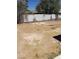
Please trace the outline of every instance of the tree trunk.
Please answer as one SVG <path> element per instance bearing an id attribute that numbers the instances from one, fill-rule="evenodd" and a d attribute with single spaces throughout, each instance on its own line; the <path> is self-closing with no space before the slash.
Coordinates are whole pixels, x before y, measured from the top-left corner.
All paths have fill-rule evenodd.
<path id="1" fill-rule="evenodd" d="M 55 20 L 58 20 L 58 14 L 56 14 L 55 17 L 56 17 Z"/>
<path id="2" fill-rule="evenodd" d="M 21 19 L 20 20 L 20 15 L 18 13 L 17 18 L 17 24 L 19 24 Z"/>
<path id="3" fill-rule="evenodd" d="M 17 24 L 23 23 L 23 15 L 18 15 L 17 18 Z"/>
<path id="4" fill-rule="evenodd" d="M 23 23 L 24 22 L 23 15 L 21 15 L 20 18 L 20 22 Z"/>

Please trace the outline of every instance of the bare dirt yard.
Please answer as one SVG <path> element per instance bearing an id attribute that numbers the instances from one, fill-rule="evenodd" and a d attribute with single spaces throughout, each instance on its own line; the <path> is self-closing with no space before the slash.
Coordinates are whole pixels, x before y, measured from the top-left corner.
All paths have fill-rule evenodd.
<path id="1" fill-rule="evenodd" d="M 16 58 L 21 59 L 55 59 L 53 58 L 57 56 L 60 55 L 61 49 L 61 45 L 59 41 L 52 37 L 54 36 L 62 34 L 61 33 L 61 21 L 46 21 L 44 22 L 35 22 L 29 23 L 17 24 L 17 44 L 18 42 L 17 47 L 17 55 L 18 57 Z"/>

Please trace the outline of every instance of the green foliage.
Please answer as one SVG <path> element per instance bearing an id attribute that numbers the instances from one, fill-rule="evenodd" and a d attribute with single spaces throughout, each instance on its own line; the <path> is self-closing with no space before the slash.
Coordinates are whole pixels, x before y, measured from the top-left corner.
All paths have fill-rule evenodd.
<path id="1" fill-rule="evenodd" d="M 25 2 L 20 1 L 18 2 L 17 3 L 17 11 L 23 14 L 23 12 L 24 14 L 27 9 L 28 11 L 27 7 L 28 7 L 26 3 L 27 3 L 27 0 L 25 0 Z"/>
<path id="2" fill-rule="evenodd" d="M 48 14 L 53 13 L 57 14 L 59 12 L 60 8 L 60 2 L 59 4 L 60 0 L 41 0 L 41 1 L 38 5 L 36 9 L 38 12 L 43 13 L 44 13 Z"/>
<path id="3" fill-rule="evenodd" d="M 28 11 L 27 6 L 28 8 L 27 4 L 28 0 L 20 0 L 22 1 L 18 1 L 17 4 L 17 23 L 21 23 L 22 19 L 22 16 L 25 12 L 26 14 L 27 9 Z"/>

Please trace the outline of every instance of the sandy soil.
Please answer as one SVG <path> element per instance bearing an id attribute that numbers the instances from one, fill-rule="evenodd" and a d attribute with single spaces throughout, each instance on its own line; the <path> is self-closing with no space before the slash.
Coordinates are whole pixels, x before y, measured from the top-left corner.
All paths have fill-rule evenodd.
<path id="1" fill-rule="evenodd" d="M 18 49 L 17 47 L 18 51 L 17 49 L 18 53 L 17 51 L 18 57 L 16 58 L 21 59 L 52 59 L 58 55 L 60 54 L 60 49 L 61 51 L 60 46 L 60 42 L 58 41 L 54 38 L 52 37 L 60 34 L 61 34 L 60 29 L 61 24 L 60 21 L 46 21 L 44 22 L 27 23 L 19 24 L 17 26 L 17 41 L 18 45 L 17 43 Z"/>

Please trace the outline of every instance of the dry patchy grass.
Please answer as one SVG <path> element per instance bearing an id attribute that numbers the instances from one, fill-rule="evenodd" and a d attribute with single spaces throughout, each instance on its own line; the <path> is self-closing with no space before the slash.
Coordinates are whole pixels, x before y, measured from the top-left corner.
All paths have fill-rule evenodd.
<path id="1" fill-rule="evenodd" d="M 18 53 L 17 51 L 18 55 L 18 59 L 45 59 L 52 58 L 52 59 L 56 56 L 60 54 L 60 42 L 53 38 L 52 37 L 60 34 L 60 25 L 61 27 L 60 21 L 48 21 L 44 22 L 40 22 L 32 23 L 28 23 L 18 24 L 17 27 L 17 39 L 18 45 L 17 43 L 18 47 Z"/>

